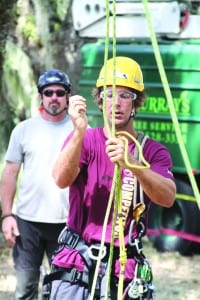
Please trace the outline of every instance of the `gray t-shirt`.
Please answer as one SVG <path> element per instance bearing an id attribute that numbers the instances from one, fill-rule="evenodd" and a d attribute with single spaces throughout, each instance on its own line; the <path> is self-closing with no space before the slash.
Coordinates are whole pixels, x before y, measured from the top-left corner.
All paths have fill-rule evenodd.
<path id="1" fill-rule="evenodd" d="M 52 176 L 52 169 L 55 162 L 62 147 L 63 142 L 66 137 L 73 128 L 73 124 L 67 115 L 64 120 L 57 122 L 52 122 L 44 120 L 40 115 L 26 120 L 20 123 L 13 129 L 6 155 L 6 160 L 24 165 L 21 173 L 16 202 L 16 214 L 20 217 L 26 220 L 38 222 L 53 223 L 61 223 L 65 222 L 68 215 L 68 189 L 61 189 L 56 185 Z"/>

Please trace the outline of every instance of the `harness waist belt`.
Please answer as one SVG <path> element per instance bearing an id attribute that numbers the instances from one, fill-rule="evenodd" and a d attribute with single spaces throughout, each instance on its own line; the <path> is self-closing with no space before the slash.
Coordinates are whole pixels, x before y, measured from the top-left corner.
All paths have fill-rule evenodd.
<path id="1" fill-rule="evenodd" d="M 58 271 L 45 275 L 43 281 L 43 285 L 45 285 L 55 280 L 59 280 L 68 281 L 74 283 L 80 281 L 88 285 L 89 279 L 89 277 L 87 273 L 85 272 L 81 272 L 74 268 L 69 270 L 61 270 L 61 268 L 58 268 Z"/>
<path id="2" fill-rule="evenodd" d="M 80 236 L 75 232 L 66 226 L 61 233 L 58 239 L 58 243 L 66 246 L 71 249 L 76 249 L 82 256 L 88 268 L 92 267 L 92 263 L 91 258 L 95 259 L 90 255 L 91 251 L 91 247 L 96 253 L 95 257 L 97 258 L 98 256 L 98 249 L 100 249 L 100 243 L 95 242 L 90 245 L 88 245 L 82 238 L 81 240 Z M 126 245 L 127 253 L 127 258 L 132 258 L 139 255 L 141 252 L 143 247 L 142 246 L 142 240 L 137 238 L 135 242 L 130 245 Z M 109 257 L 110 246 L 109 245 L 105 245 L 106 252 L 105 255 L 103 255 L 102 259 L 103 261 L 108 259 Z M 119 247 L 114 247 L 113 255 L 114 259 L 119 258 Z"/>

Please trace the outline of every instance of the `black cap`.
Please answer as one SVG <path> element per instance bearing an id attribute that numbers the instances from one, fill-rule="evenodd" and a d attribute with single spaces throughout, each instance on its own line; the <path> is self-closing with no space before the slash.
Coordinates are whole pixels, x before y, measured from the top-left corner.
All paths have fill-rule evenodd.
<path id="1" fill-rule="evenodd" d="M 38 86 L 38 92 L 39 90 L 40 94 L 44 87 L 55 84 L 64 86 L 64 87 L 69 94 L 71 90 L 71 84 L 68 75 L 63 72 L 59 70 L 53 69 L 54 70 L 50 70 L 43 73 L 39 78 L 37 88 Z"/>

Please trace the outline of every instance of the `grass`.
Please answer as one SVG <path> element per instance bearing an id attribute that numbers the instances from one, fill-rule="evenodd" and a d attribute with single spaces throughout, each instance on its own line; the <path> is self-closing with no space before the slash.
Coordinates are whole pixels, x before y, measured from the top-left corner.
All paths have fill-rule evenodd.
<path id="1" fill-rule="evenodd" d="M 200 280 L 199 276 L 200 272 L 200 256 L 196 255 L 189 257 L 185 257 L 175 252 L 168 252 L 160 253 L 155 250 L 147 239 L 144 239 L 144 253 L 152 267 L 156 292 L 156 300 L 200 300 Z M 15 279 L 11 252 L 11 248 L 0 247 L 0 300 L 9 300 L 13 299 L 13 293 L 15 285 Z"/>

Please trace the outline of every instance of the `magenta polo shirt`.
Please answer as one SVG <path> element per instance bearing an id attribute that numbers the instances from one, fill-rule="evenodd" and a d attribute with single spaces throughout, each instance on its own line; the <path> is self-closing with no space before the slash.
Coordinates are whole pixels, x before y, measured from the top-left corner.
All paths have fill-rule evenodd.
<path id="1" fill-rule="evenodd" d="M 102 228 L 107 208 L 109 197 L 113 179 L 114 165 L 105 152 L 105 148 L 106 136 L 104 135 L 103 128 L 87 128 L 82 147 L 80 163 L 80 173 L 70 188 L 70 192 L 69 199 L 70 207 L 67 226 L 76 232 L 89 244 L 95 241 L 101 241 L 102 233 Z M 166 147 L 155 141 L 149 138 L 146 142 L 143 151 L 143 155 L 150 165 L 152 170 L 167 178 L 173 178 L 171 171 L 172 163 L 170 155 Z M 129 170 L 123 169 L 121 171 L 122 207 L 125 221 L 125 241 L 127 244 L 128 238 L 128 231 L 130 223 L 132 219 L 132 198 L 134 190 L 134 176 Z M 81 272 L 85 267 L 84 261 L 76 250 L 65 248 L 57 254 L 52 263 L 61 267 L 71 268 L 75 267 Z M 125 279 L 133 279 L 135 263 L 133 259 L 128 259 L 126 266 Z M 112 226 L 112 211 L 108 221 L 106 233 L 106 237 L 105 244 L 110 242 Z M 119 263 L 117 259 L 115 263 L 115 274 L 119 276 Z M 120 245 L 117 236 L 118 230 L 117 221 L 116 224 L 116 233 L 115 246 Z M 131 141 L 129 145 L 130 152 L 134 153 L 135 144 Z M 145 203 L 148 205 L 150 201 L 145 194 Z M 68 137 L 63 145 L 65 145 L 70 137 Z"/>

